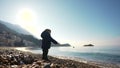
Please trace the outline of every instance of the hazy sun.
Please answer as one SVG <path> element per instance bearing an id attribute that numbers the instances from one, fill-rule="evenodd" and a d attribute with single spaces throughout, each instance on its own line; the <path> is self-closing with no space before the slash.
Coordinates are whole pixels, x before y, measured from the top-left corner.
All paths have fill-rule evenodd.
<path id="1" fill-rule="evenodd" d="M 37 13 L 33 12 L 35 11 L 29 8 L 21 8 L 23 9 L 19 9 L 16 15 L 17 20 L 16 18 L 16 24 L 20 25 L 21 27 L 32 33 L 36 33 L 35 24 L 37 21 L 36 17 L 37 19 L 36 14 Z"/>
<path id="2" fill-rule="evenodd" d="M 24 9 L 20 9 L 17 14 L 17 23 L 20 25 L 24 26 L 35 22 L 35 17 L 36 19 L 35 12 L 34 11 L 28 8 L 22 8 Z"/>
<path id="3" fill-rule="evenodd" d="M 31 12 L 26 10 L 25 10 L 21 13 L 20 18 L 21 20 L 25 22 L 31 22 L 33 18 L 33 16 Z"/>

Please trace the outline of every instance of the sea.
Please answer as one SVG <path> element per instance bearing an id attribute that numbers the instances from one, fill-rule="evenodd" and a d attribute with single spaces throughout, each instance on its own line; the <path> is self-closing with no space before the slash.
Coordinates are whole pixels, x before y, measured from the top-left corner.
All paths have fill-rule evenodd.
<path id="1" fill-rule="evenodd" d="M 113 64 L 120 66 L 120 48 L 119 44 L 118 46 L 111 46 L 108 45 L 104 46 L 85 46 L 87 47 L 83 46 L 79 46 L 78 48 L 78 46 L 74 47 L 76 46 L 72 47 L 52 47 L 49 49 L 49 53 L 47 53 L 51 56 L 61 56 L 72 57 L 77 58 L 84 59 L 88 61 L 91 61 L 103 63 L 109 63 L 115 65 Z M 25 51 L 29 51 L 33 53 L 40 54 L 42 54 L 42 52 L 41 48 L 37 47 L 39 48 L 24 48 Z"/>

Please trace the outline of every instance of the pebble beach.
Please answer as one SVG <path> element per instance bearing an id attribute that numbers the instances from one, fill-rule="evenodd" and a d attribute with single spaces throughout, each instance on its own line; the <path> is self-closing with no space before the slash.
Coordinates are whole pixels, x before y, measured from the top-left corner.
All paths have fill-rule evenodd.
<path id="1" fill-rule="evenodd" d="M 1 48 L 0 49 L 0 68 L 100 68 L 100 67 L 96 65 L 92 65 L 85 63 L 72 60 L 68 59 L 58 58 L 50 56 L 49 55 L 50 62 L 42 60 L 41 57 L 42 57 L 41 54 L 35 54 L 30 52 L 26 52 L 18 50 L 17 50 L 14 48 L 7 48 L 3 47 Z"/>

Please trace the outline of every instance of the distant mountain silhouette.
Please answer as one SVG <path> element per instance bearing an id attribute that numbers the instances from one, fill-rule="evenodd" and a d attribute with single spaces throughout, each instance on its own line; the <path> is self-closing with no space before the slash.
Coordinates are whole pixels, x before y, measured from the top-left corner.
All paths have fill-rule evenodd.
<path id="1" fill-rule="evenodd" d="M 23 34 L 17 31 L 20 31 L 18 30 L 13 30 L 13 27 L 15 29 L 18 27 L 14 27 L 16 26 L 9 23 L 6 23 L 2 21 L 0 21 L 0 46 L 31 46 L 36 47 L 40 46 L 41 41 L 34 37 L 28 33 L 26 32 L 28 34 L 23 33 L 25 34 Z M 25 30 L 18 28 L 21 30 L 23 30 L 24 33 Z"/>
<path id="2" fill-rule="evenodd" d="M 16 33 L 16 31 L 15 31 L 11 29 L 10 29 L 6 26 L 0 22 L 0 29 L 1 33 L 3 31 L 11 32 L 12 33 Z"/>
<path id="3" fill-rule="evenodd" d="M 53 44 L 50 46 L 57 47 L 67 47 L 71 46 L 71 45 L 67 43 L 65 44 Z"/>
<path id="4" fill-rule="evenodd" d="M 95 46 L 92 44 L 83 45 L 86 47 L 87 46 Z"/>
<path id="5" fill-rule="evenodd" d="M 32 35 L 30 33 L 18 25 L 13 24 L 6 22 L 0 20 L 0 24 L 1 23 L 5 25 L 9 28 L 19 33 L 27 35 Z"/>

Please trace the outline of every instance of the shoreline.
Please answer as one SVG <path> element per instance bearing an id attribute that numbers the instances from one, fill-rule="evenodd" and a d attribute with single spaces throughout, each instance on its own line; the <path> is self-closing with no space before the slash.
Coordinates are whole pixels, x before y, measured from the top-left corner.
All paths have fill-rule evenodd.
<path id="1" fill-rule="evenodd" d="M 30 52 L 26 52 L 14 49 L 15 48 L 6 48 L 2 47 L 4 48 L 0 48 L 0 54 L 1 52 L 0 59 L 1 62 L 0 63 L 0 68 L 23 68 L 21 67 L 28 68 L 47 68 L 45 67 L 50 68 L 99 68 L 101 67 L 91 65 L 84 63 L 75 61 L 68 59 L 62 59 L 50 56 L 49 57 L 49 58 L 51 62 L 45 61 L 44 61 L 40 58 L 42 57 L 41 54 L 34 54 Z"/>
<path id="2" fill-rule="evenodd" d="M 110 62 L 99 61 L 99 60 L 89 60 L 89 59 L 79 58 L 79 57 L 69 57 L 69 56 L 56 56 L 56 55 L 50 55 L 57 58 L 60 58 L 60 59 L 69 59 L 74 61 L 77 61 L 77 62 L 82 62 L 82 63 L 90 64 L 91 65 L 97 66 L 102 68 L 120 68 L 120 64 L 119 63 L 110 63 Z M 38 53 L 35 53 L 35 54 L 38 54 Z M 34 53 L 34 52 L 33 52 Z"/>
<path id="3" fill-rule="evenodd" d="M 91 65 L 100 67 L 101 68 L 120 68 L 120 65 L 109 63 L 102 62 L 94 61 L 90 61 L 82 58 L 74 57 L 61 56 L 52 56 L 55 57 L 62 59 L 69 59 L 75 61 L 80 62 Z"/>
<path id="4" fill-rule="evenodd" d="M 120 68 L 120 67 L 113 66 L 112 64 L 103 64 L 96 62 L 90 61 L 80 58 L 73 57 L 59 56 L 49 56 L 49 57 L 51 61 L 49 64 L 49 62 L 45 63 L 47 62 L 43 62 L 43 60 L 41 58 L 41 54 L 37 54 L 25 51 L 19 50 L 18 50 L 15 48 L 10 48 L 12 47 L 8 48 L 9 47 L 6 48 L 2 47 L 4 48 L 0 48 L 0 53 L 2 49 L 3 52 L 3 50 L 7 50 L 10 51 L 8 52 L 13 51 L 13 53 L 19 53 L 20 52 L 24 54 L 25 55 L 30 55 L 35 58 L 33 58 L 34 60 L 31 64 L 17 65 L 15 66 L 19 66 L 17 68 L 19 68 L 20 65 L 21 66 L 25 66 L 23 67 L 28 66 L 34 66 L 32 65 L 38 66 L 38 68 L 42 68 L 43 67 L 47 64 L 48 66 L 52 66 L 50 65 L 54 66 L 54 67 L 52 67 L 50 68 L 57 68 L 57 67 L 55 67 L 56 66 L 58 66 L 58 67 L 59 68 Z M 40 63 L 41 65 L 36 64 L 36 63 Z M 42 67 L 39 67 L 40 65 Z M 8 67 L 11 68 L 13 67 Z M 31 67 L 27 67 L 29 68 Z"/>

